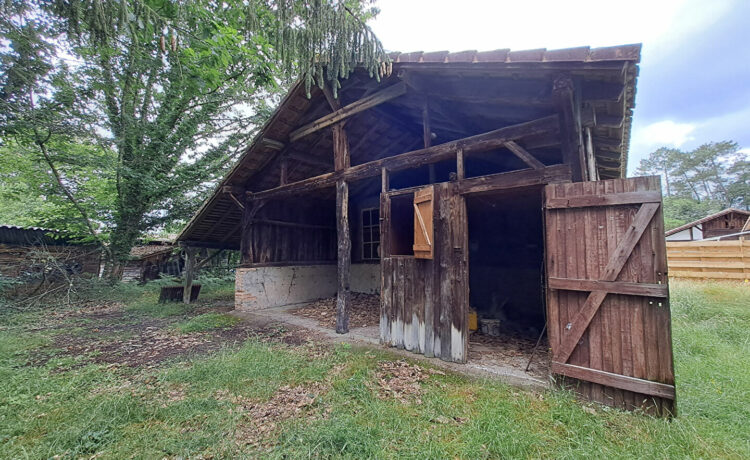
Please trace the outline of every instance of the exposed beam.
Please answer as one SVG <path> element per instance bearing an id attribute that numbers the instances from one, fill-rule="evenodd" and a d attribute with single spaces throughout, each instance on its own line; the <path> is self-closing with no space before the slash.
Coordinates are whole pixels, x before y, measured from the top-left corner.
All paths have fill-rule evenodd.
<path id="1" fill-rule="evenodd" d="M 339 110 L 341 108 L 341 104 L 340 100 L 335 97 L 326 84 L 322 90 L 325 97 L 329 105 L 333 111 Z"/>
<path id="2" fill-rule="evenodd" d="M 291 143 L 307 135 L 347 119 L 353 115 L 381 104 L 402 95 L 406 93 L 406 83 L 400 82 L 367 97 L 350 104 L 328 115 L 324 116 L 293 131 L 289 136 Z"/>
<path id="3" fill-rule="evenodd" d="M 320 188 L 331 187 L 340 179 L 351 181 L 359 180 L 380 175 L 382 168 L 386 168 L 389 172 L 416 167 L 452 158 L 460 148 L 465 153 L 490 150 L 503 146 L 507 141 L 512 141 L 558 129 L 559 121 L 557 114 L 544 118 L 503 128 L 485 133 L 423 149 L 392 156 L 306 179 L 268 190 L 253 193 L 252 196 L 256 199 L 291 196 Z"/>
<path id="4" fill-rule="evenodd" d="M 538 160 L 528 152 L 513 141 L 507 141 L 504 146 L 530 167 L 534 169 L 541 169 L 546 166 Z"/>
<path id="5" fill-rule="evenodd" d="M 262 145 L 269 148 L 277 150 L 281 150 L 285 148 L 285 144 L 279 141 L 267 138 L 262 138 L 260 141 L 261 145 Z"/>
<path id="6" fill-rule="evenodd" d="M 557 78 L 553 85 L 553 96 L 555 100 L 559 114 L 562 152 L 564 163 L 571 165 L 572 172 L 574 181 L 581 181 L 586 180 L 587 172 L 585 165 L 584 154 L 582 142 L 580 119 L 580 112 L 576 109 L 574 84 L 571 78 L 565 75 Z"/>
<path id="7" fill-rule="evenodd" d="M 459 193 L 464 194 L 476 194 L 492 192 L 505 189 L 542 185 L 552 183 L 569 182 L 571 179 L 571 171 L 569 165 L 555 165 L 545 167 L 541 169 L 528 169 L 475 177 L 463 180 L 458 182 Z"/>
<path id="8" fill-rule="evenodd" d="M 316 229 L 327 230 L 336 230 L 336 227 L 323 225 L 311 224 L 304 223 L 298 222 L 292 222 L 275 220 L 269 219 L 252 219 L 250 223 L 257 224 L 264 224 L 274 226 L 288 227 L 301 228 Z"/>
<path id="9" fill-rule="evenodd" d="M 208 242 L 196 240 L 184 240 L 180 242 L 182 246 L 188 246 L 205 248 L 212 249 L 222 249 L 237 250 L 238 248 L 236 244 L 225 244 L 222 242 Z"/>

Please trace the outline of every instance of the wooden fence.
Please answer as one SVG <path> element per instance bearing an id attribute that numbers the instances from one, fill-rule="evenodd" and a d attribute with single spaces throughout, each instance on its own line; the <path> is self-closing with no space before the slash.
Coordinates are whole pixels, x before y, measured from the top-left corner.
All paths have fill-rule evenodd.
<path id="1" fill-rule="evenodd" d="M 667 251 L 669 276 L 673 278 L 690 278 L 724 280 L 737 280 L 741 281 L 750 279 L 750 241 L 734 240 L 736 241 L 704 241 L 682 242 L 667 242 Z"/>

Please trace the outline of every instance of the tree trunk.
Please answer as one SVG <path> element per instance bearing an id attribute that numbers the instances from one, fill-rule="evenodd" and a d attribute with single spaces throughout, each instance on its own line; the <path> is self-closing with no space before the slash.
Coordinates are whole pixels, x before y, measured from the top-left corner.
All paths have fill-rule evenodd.
<path id="1" fill-rule="evenodd" d="M 189 247 L 185 247 L 185 261 L 184 280 L 183 303 L 187 304 L 191 304 L 191 296 L 193 281 L 195 273 L 196 263 L 195 257 L 196 253 L 196 248 Z"/>

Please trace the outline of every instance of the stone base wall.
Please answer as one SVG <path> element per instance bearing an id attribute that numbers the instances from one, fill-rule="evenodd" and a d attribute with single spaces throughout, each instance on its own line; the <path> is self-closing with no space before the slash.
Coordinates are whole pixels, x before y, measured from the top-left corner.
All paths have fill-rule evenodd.
<path id="1" fill-rule="evenodd" d="M 307 302 L 335 296 L 337 291 L 337 268 L 335 264 L 325 265 L 242 268 L 236 269 L 235 308 L 241 311 L 248 311 Z M 353 264 L 351 268 L 351 288 L 352 292 L 379 293 L 380 287 L 380 267 L 376 264 Z"/>

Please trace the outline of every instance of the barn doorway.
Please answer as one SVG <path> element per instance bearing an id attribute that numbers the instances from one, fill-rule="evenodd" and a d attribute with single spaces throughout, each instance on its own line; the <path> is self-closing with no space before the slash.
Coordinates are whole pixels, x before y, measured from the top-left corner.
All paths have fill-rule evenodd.
<path id="1" fill-rule="evenodd" d="M 544 266 L 544 245 L 542 207 L 542 189 L 535 187 L 466 197 L 469 246 L 470 311 L 477 315 L 477 330 L 470 331 L 469 358 L 488 364 L 525 368 L 537 341 L 543 331 L 546 319 L 545 302 L 543 286 Z M 532 369 L 539 376 L 546 376 L 548 364 L 546 337 L 543 337 L 536 351 Z"/>

